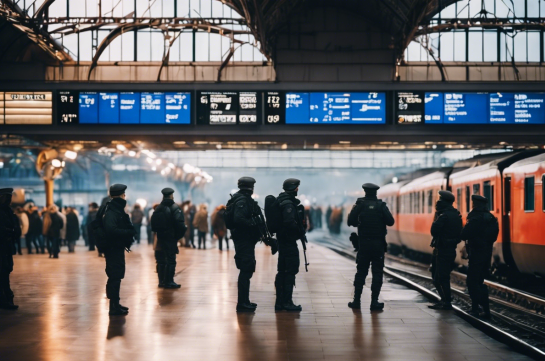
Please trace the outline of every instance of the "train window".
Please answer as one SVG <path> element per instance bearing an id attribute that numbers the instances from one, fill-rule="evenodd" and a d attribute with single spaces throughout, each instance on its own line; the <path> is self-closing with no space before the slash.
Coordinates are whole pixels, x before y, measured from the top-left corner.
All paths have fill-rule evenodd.
<path id="1" fill-rule="evenodd" d="M 466 208 L 466 212 L 469 213 L 470 211 L 470 187 L 468 186 L 466 186 L 465 198 Z"/>
<path id="2" fill-rule="evenodd" d="M 485 181 L 483 184 L 483 196 L 488 199 L 488 202 L 489 208 L 492 212 L 494 209 L 494 186 L 490 184 L 492 183 L 489 181 Z"/>
<path id="3" fill-rule="evenodd" d="M 432 213 L 433 207 L 433 190 L 429 190 L 428 193 L 428 203 L 427 201 L 428 207 L 428 213 Z"/>
<path id="4" fill-rule="evenodd" d="M 457 188 L 457 194 L 456 198 L 457 204 L 457 208 L 460 212 L 462 209 L 462 188 Z"/>
<path id="5" fill-rule="evenodd" d="M 476 195 L 480 195 L 480 184 L 474 184 L 473 187 L 473 192 L 472 194 Z"/>
<path id="6" fill-rule="evenodd" d="M 422 191 L 421 198 L 421 213 L 425 213 L 425 193 L 426 192 Z"/>
<path id="7" fill-rule="evenodd" d="M 534 211 L 534 197 L 535 193 L 534 186 L 535 182 L 533 176 L 525 178 L 524 185 L 524 210 L 530 212 Z"/>

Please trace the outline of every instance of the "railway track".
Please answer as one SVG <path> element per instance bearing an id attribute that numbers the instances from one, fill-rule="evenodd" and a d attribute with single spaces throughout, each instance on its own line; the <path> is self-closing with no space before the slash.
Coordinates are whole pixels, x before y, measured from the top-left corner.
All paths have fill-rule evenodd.
<path id="1" fill-rule="evenodd" d="M 469 314 L 470 302 L 469 296 L 466 292 L 466 275 L 458 272 L 452 272 L 451 282 L 454 299 L 453 304 L 455 312 L 461 317 L 476 327 L 524 353 L 537 359 L 545 359 L 545 299 L 527 292 L 519 290 L 491 281 L 485 281 L 489 289 L 492 319 L 488 320 L 483 320 Z M 433 301 L 439 300 L 439 296 L 435 291 L 427 265 L 387 254 L 387 261 L 385 267 L 385 273 L 394 279 L 418 291 Z M 347 243 L 335 238 L 326 236 L 324 237 L 313 237 L 313 241 L 321 244 L 350 259 L 355 259 L 355 254 Z"/>

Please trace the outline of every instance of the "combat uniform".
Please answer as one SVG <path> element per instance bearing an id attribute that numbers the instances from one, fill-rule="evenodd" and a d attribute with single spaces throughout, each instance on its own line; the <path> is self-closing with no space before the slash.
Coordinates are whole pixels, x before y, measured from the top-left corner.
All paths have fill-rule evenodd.
<path id="1" fill-rule="evenodd" d="M 441 298 L 441 302 L 429 306 L 429 308 L 447 310 L 452 309 L 451 300 L 450 274 L 454 266 L 454 262 L 456 257 L 456 249 L 457 245 L 460 241 L 460 233 L 462 229 L 462 217 L 458 210 L 452 206 L 455 199 L 454 195 L 448 191 L 439 191 L 440 197 L 436 204 L 436 212 L 433 223 L 431 227 L 431 234 L 433 238 L 431 246 L 433 250 L 431 271 L 434 284 Z"/>
<path id="2" fill-rule="evenodd" d="M 493 241 L 486 239 L 485 233 L 487 228 L 492 222 L 496 222 L 495 218 L 489 211 L 487 207 L 487 199 L 479 195 L 472 195 L 473 207 L 472 211 L 468 214 L 466 224 L 461 233 L 461 240 L 467 240 L 467 247 L 469 255 L 469 260 L 467 276 L 467 286 L 472 302 L 471 314 L 486 317 L 490 317 L 488 289 L 484 282 L 485 278 L 488 276 L 492 257 L 493 245 Z M 480 313 L 479 306 L 484 310 Z"/>
<path id="3" fill-rule="evenodd" d="M 252 217 L 262 212 L 259 207 L 252 197 L 255 182 L 255 179 L 248 177 L 243 177 L 238 180 L 238 186 L 240 190 L 233 195 L 234 213 L 233 217 L 234 219 L 235 228 L 231 230 L 232 237 L 235 248 L 235 260 L 236 266 L 240 271 L 238 279 L 238 299 L 236 308 L 237 312 L 254 312 L 258 304 L 250 302 L 249 296 L 250 288 L 250 281 L 256 268 L 255 247 L 260 237 L 258 228 Z"/>
<path id="4" fill-rule="evenodd" d="M 166 188 L 161 191 L 164 197 L 161 203 L 154 212 L 152 216 L 152 226 L 158 217 L 164 217 L 160 222 L 166 226 L 164 230 L 157 230 L 157 234 L 158 250 L 156 251 L 157 267 L 157 271 L 159 279 L 159 287 L 170 288 L 180 288 L 181 286 L 174 282 L 174 278 L 176 266 L 176 256 L 179 252 L 177 244 L 179 239 L 183 237 L 187 229 L 184 219 L 184 215 L 180 207 L 175 203 L 173 199 L 168 198 L 175 192 L 170 188 Z"/>
<path id="5" fill-rule="evenodd" d="M 293 304 L 293 292 L 296 276 L 299 272 L 300 258 L 297 240 L 305 238 L 304 208 L 296 197 L 300 181 L 291 177 L 285 181 L 283 185 L 284 192 L 280 193 L 277 199 L 279 203 L 282 216 L 282 222 L 281 227 L 277 233 L 278 243 L 278 259 L 277 274 L 275 280 L 276 294 L 275 311 L 283 310 L 301 312 L 302 306 Z"/>
<path id="6" fill-rule="evenodd" d="M 113 197 L 111 201 L 106 204 L 104 212 L 99 211 L 98 216 L 104 215 L 102 221 L 107 241 L 107 245 L 105 249 L 104 255 L 106 259 L 106 272 L 108 279 L 106 286 L 106 293 L 110 301 L 109 315 L 126 315 L 129 309 L 120 305 L 120 285 L 125 273 L 125 248 L 130 248 L 134 238 L 135 232 L 134 228 L 127 213 L 125 213 L 126 200 L 122 198 L 114 198 L 116 196 L 120 196 L 124 193 L 127 186 L 119 184 L 115 184 L 110 187 L 110 196 Z"/>
<path id="7" fill-rule="evenodd" d="M 18 218 L 14 213 L 10 207 L 13 189 L 11 188 L 0 189 L 0 198 L 2 201 L 0 205 L 0 308 L 14 310 L 19 307 L 13 303 L 14 295 L 10 287 L 10 274 L 13 270 L 13 265 L 14 241 L 21 236 L 21 229 Z"/>
<path id="8" fill-rule="evenodd" d="M 353 301 L 347 305 L 351 308 L 357 309 L 361 308 L 361 296 L 370 265 L 371 266 L 372 278 L 372 282 L 371 289 L 372 293 L 370 310 L 382 310 L 385 304 L 378 302 L 383 280 L 384 255 L 387 250 L 387 244 L 385 239 L 387 231 L 385 226 L 393 226 L 395 221 L 386 204 L 377 198 L 377 191 L 380 187 L 371 183 L 367 183 L 362 186 L 365 191 L 365 197 L 359 198 L 349 214 L 347 222 L 349 226 L 358 227 L 359 248 L 356 261 L 357 265 L 357 271 L 354 281 L 355 292 Z"/>

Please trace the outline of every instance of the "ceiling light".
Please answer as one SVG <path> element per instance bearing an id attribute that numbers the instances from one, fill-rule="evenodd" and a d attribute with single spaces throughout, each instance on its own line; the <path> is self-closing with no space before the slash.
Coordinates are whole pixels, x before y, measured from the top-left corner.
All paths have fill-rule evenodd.
<path id="1" fill-rule="evenodd" d="M 136 152 L 131 150 L 131 151 L 128 152 L 128 154 L 130 157 L 134 157 L 136 156 Z"/>
<path id="2" fill-rule="evenodd" d="M 62 166 L 62 164 L 60 160 L 58 159 L 53 159 L 51 163 L 53 167 L 57 168 L 61 168 Z"/>
<path id="3" fill-rule="evenodd" d="M 77 158 L 77 153 L 73 151 L 66 151 L 65 153 L 65 157 L 69 159 L 74 160 Z"/>
<path id="4" fill-rule="evenodd" d="M 125 151 L 128 149 L 122 144 L 117 144 L 116 146 L 117 150 L 121 151 Z"/>
<path id="5" fill-rule="evenodd" d="M 153 164 L 153 159 L 152 158 L 148 158 L 146 159 L 147 163 L 151 164 L 152 162 Z"/>
<path id="6" fill-rule="evenodd" d="M 162 160 L 160 159 L 158 159 L 155 161 L 157 165 L 161 165 L 162 164 Z"/>
<path id="7" fill-rule="evenodd" d="M 168 163 L 168 167 L 172 169 L 176 168 L 174 167 L 176 166 L 172 163 Z"/>

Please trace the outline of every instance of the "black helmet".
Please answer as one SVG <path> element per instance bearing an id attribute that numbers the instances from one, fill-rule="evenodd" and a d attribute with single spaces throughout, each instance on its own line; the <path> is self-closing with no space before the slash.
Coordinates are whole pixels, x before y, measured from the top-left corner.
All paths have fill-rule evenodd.
<path id="1" fill-rule="evenodd" d="M 290 178 L 286 180 L 285 180 L 283 184 L 283 188 L 284 190 L 289 192 L 294 191 L 298 188 L 300 184 L 300 180 L 294 178 Z"/>
<path id="2" fill-rule="evenodd" d="M 238 188 L 242 190 L 252 190 L 254 189 L 254 185 L 256 182 L 257 181 L 253 178 L 251 177 L 243 177 L 238 180 Z"/>
<path id="3" fill-rule="evenodd" d="M 484 203 L 484 204 L 488 203 L 488 199 L 480 195 L 475 194 L 471 196 L 471 198 L 473 202 L 477 202 Z"/>
<path id="4" fill-rule="evenodd" d="M 380 187 L 379 186 L 372 183 L 366 183 L 362 185 L 362 188 L 366 191 L 372 191 L 376 192 Z"/>
<path id="5" fill-rule="evenodd" d="M 439 191 L 440 199 L 438 200 L 444 201 L 448 203 L 452 203 L 455 201 L 455 197 L 454 194 L 449 191 L 447 191 L 441 190 L 443 191 Z"/>

